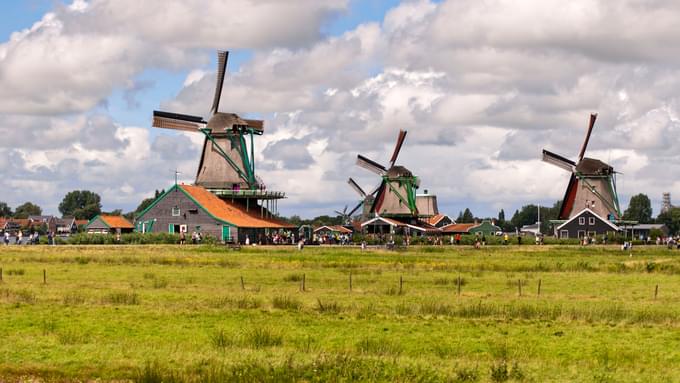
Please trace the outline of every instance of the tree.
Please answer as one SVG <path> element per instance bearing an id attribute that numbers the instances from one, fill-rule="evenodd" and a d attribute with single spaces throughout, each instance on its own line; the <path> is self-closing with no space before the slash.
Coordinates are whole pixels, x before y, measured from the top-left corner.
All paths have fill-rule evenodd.
<path id="1" fill-rule="evenodd" d="M 32 215 L 42 215 L 42 208 L 37 205 L 30 202 L 25 202 L 25 203 L 17 207 L 15 210 L 14 218 L 24 219 Z"/>
<path id="2" fill-rule="evenodd" d="M 90 219 L 101 213 L 101 199 L 99 195 L 93 192 L 86 190 L 75 190 L 66 194 L 58 208 L 63 216 L 72 216 L 78 219 Z"/>
<path id="3" fill-rule="evenodd" d="M 13 213 L 12 212 L 11 208 L 4 202 L 0 202 L 0 217 L 11 217 Z"/>
<path id="4" fill-rule="evenodd" d="M 456 222 L 459 223 L 473 223 L 475 219 L 473 214 L 468 207 L 461 214 L 460 212 Z"/>
<path id="5" fill-rule="evenodd" d="M 637 221 L 640 223 L 652 223 L 652 211 L 651 202 L 648 196 L 644 194 L 640 193 L 632 197 L 627 208 L 624 213 L 624 218 L 627 220 Z"/>
<path id="6" fill-rule="evenodd" d="M 674 207 L 669 210 L 662 213 L 657 217 L 657 223 L 661 223 L 666 225 L 669 229 L 670 234 L 673 235 L 677 234 L 680 230 L 680 207 Z"/>
<path id="7" fill-rule="evenodd" d="M 505 213 L 503 209 L 501 209 L 498 214 L 498 222 L 500 223 L 504 223 L 505 221 Z"/>

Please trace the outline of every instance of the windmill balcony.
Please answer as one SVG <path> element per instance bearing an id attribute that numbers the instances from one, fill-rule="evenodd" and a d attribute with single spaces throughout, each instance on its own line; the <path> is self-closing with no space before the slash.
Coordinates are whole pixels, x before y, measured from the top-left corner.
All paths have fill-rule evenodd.
<path id="1" fill-rule="evenodd" d="M 230 189 L 207 189 L 212 193 L 216 195 L 221 197 L 232 198 L 252 198 L 264 200 L 282 199 L 285 198 L 285 192 L 254 189 L 253 190 L 249 189 L 234 190 Z"/>

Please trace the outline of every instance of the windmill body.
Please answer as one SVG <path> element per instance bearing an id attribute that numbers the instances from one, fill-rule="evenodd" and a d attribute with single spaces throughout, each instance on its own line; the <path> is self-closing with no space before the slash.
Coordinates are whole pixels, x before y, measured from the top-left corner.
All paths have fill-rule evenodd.
<path id="1" fill-rule="evenodd" d="M 264 133 L 264 121 L 242 118 L 234 113 L 219 112 L 220 100 L 227 66 L 228 52 L 220 50 L 218 57 L 217 79 L 210 118 L 206 122 L 202 117 L 190 115 L 157 111 L 153 112 L 153 127 L 192 132 L 204 134 L 204 142 L 194 185 L 203 187 L 223 198 L 245 200 L 246 206 L 250 206 L 249 199 L 267 201 L 268 209 L 276 208 L 275 200 L 285 197 L 284 193 L 265 190 L 265 185 L 255 174 L 254 137 Z"/>
<path id="2" fill-rule="evenodd" d="M 543 149 L 543 160 L 570 172 L 571 176 L 559 212 L 559 220 L 568 220 L 587 208 L 602 217 L 610 221 L 621 220 L 621 215 L 616 188 L 615 172 L 613 167 L 598 159 L 584 157 L 585 152 L 590 138 L 597 114 L 592 114 L 590 118 L 590 124 L 583 144 L 577 162 L 572 161 L 566 158 Z"/>

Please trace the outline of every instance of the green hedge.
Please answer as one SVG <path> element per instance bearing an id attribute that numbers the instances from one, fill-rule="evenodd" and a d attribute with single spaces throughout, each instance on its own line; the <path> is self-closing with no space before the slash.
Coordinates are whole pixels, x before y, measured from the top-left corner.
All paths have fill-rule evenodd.
<path id="1" fill-rule="evenodd" d="M 57 237 L 56 244 L 87 245 L 102 245 L 125 244 L 175 244 L 179 243 L 179 234 L 163 233 L 137 233 L 121 234 L 120 244 L 116 240 L 116 236 L 109 234 L 94 234 L 78 233 L 65 238 Z M 204 244 L 215 244 L 219 242 L 215 237 L 205 235 L 201 243 Z M 40 241 L 41 244 L 47 244 L 47 236 L 41 236 Z M 187 243 L 191 243 L 191 239 L 187 238 Z"/>

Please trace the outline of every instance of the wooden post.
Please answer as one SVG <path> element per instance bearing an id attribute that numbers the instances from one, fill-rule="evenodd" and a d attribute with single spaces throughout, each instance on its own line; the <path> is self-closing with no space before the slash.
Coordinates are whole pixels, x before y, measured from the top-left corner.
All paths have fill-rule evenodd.
<path id="1" fill-rule="evenodd" d="M 537 296 L 539 296 L 540 298 L 541 290 L 541 279 L 538 280 L 538 285 Z"/>
<path id="2" fill-rule="evenodd" d="M 349 290 L 351 293 L 352 289 L 352 273 L 350 270 L 349 277 Z"/>
<path id="3" fill-rule="evenodd" d="M 4 281 L 3 280 L 3 271 L 1 267 L 0 268 L 0 282 Z"/>
<path id="4" fill-rule="evenodd" d="M 43 284 L 46 284 L 46 269 L 43 269 Z"/>
<path id="5" fill-rule="evenodd" d="M 404 276 L 400 275 L 399 286 L 399 295 L 402 295 L 403 291 L 403 277 Z"/>
<path id="6" fill-rule="evenodd" d="M 658 290 L 659 288 L 658 283 L 655 287 L 654 299 L 656 300 L 658 295 Z"/>
<path id="7" fill-rule="evenodd" d="M 462 282 L 460 274 L 459 274 L 457 278 L 457 295 L 460 296 L 461 292 L 461 288 Z"/>
<path id="8" fill-rule="evenodd" d="M 245 290 L 244 281 L 243 276 L 240 276 L 240 282 L 242 290 Z"/>
<path id="9" fill-rule="evenodd" d="M 520 297 L 522 296 L 521 279 L 518 279 L 518 293 Z"/>
<path id="10" fill-rule="evenodd" d="M 301 282 L 301 291 L 304 292 L 305 290 L 306 275 L 303 273 L 302 279 Z"/>

